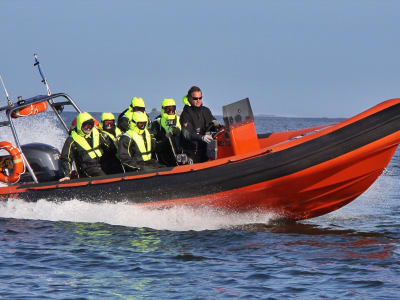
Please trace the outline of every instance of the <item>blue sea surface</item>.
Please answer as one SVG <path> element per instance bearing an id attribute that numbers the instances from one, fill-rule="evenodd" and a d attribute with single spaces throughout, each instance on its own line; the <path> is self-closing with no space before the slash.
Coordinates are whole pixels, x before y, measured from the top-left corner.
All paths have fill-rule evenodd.
<path id="1" fill-rule="evenodd" d="M 92 204 L 76 198 L 66 202 L 40 200 L 36 203 L 27 203 L 17 199 L 0 203 L 0 299 L 269 299 L 400 299 L 400 188 L 400 154 L 397 150 L 392 160 L 382 175 L 363 195 L 345 207 L 324 216 L 296 223 L 276 223 L 269 214 L 231 214 L 203 209 L 175 208 L 167 210 L 150 211 L 128 204 Z M 61 149 L 65 135 L 52 118 L 44 120 L 35 117 L 29 125 L 20 125 L 21 134 L 28 142 L 40 139 Z M 338 122 L 340 119 L 256 117 L 256 125 L 258 133 L 296 129 Z"/>

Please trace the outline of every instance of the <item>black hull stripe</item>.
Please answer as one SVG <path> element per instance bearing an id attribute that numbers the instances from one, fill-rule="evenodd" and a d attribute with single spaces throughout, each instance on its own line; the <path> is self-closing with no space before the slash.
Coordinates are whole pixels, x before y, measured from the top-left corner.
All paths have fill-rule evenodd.
<path id="1" fill-rule="evenodd" d="M 323 136 L 284 150 L 270 153 L 254 158 L 207 169 L 185 173 L 150 177 L 139 179 L 76 187 L 42 190 L 37 190 L 20 194 L 19 197 L 29 201 L 36 201 L 40 199 L 47 199 L 57 201 L 68 200 L 75 198 L 93 202 L 108 201 L 128 201 L 137 203 L 158 201 L 209 195 L 271 180 L 297 172 L 350 152 L 400 130 L 400 104 L 397 104 L 376 113 Z M 31 186 L 47 186 L 45 184 Z"/>

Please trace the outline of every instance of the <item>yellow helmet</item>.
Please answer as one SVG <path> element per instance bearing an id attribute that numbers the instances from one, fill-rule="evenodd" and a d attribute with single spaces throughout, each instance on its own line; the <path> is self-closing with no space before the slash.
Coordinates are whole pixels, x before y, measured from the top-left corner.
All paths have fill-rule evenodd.
<path id="1" fill-rule="evenodd" d="M 138 111 L 134 111 L 132 115 L 133 130 L 140 134 L 143 133 L 146 127 L 148 120 L 146 113 Z"/>
<path id="2" fill-rule="evenodd" d="M 143 99 L 144 98 L 138 97 L 133 97 L 131 101 L 131 106 L 134 107 L 140 107 L 145 108 L 145 103 Z"/>
<path id="3" fill-rule="evenodd" d="M 162 106 L 161 113 L 162 118 L 163 118 L 167 120 L 174 120 L 176 117 L 176 104 L 174 99 L 170 98 L 164 98 L 162 102 Z"/>
<path id="4" fill-rule="evenodd" d="M 92 129 L 94 125 L 94 118 L 87 112 L 82 112 L 84 113 L 79 113 L 76 119 L 76 130 L 78 134 L 82 136 L 86 136 L 87 134 L 82 131 L 82 125 L 87 122 L 92 124 Z"/>
<path id="5" fill-rule="evenodd" d="M 172 98 L 164 98 L 162 102 L 162 107 L 171 106 L 176 106 L 175 100 Z"/>
<path id="6" fill-rule="evenodd" d="M 101 121 L 100 128 L 106 131 L 110 132 L 115 129 L 115 118 L 114 114 L 106 112 L 103 112 L 101 116 Z"/>
<path id="7" fill-rule="evenodd" d="M 101 121 L 108 120 L 115 120 L 115 117 L 113 113 L 103 112 L 101 116 Z"/>

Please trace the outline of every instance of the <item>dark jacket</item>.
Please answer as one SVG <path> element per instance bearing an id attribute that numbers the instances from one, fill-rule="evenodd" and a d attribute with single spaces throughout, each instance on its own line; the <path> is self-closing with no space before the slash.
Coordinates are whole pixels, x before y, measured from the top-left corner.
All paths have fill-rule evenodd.
<path id="1" fill-rule="evenodd" d="M 202 136 L 206 134 L 206 132 L 211 130 L 212 125 L 212 121 L 216 119 L 212 114 L 209 108 L 202 106 L 198 107 L 186 105 L 183 110 L 182 114 L 180 116 L 180 121 L 182 128 L 181 141 L 181 145 L 185 153 L 191 158 L 192 158 L 194 163 L 207 161 L 207 144 L 202 140 Z"/>
<path id="2" fill-rule="evenodd" d="M 177 127 L 177 132 L 171 136 L 171 142 L 170 141 L 166 135 L 166 131 L 160 124 L 159 120 L 161 116 L 160 116 L 155 119 L 152 124 L 150 131 L 152 135 L 155 139 L 155 152 L 157 156 L 158 161 L 163 164 L 167 166 L 176 166 L 177 164 L 176 159 L 171 147 L 171 143 L 172 142 L 174 148 L 175 154 L 179 154 L 183 152 L 180 146 L 180 131 Z"/>
<path id="3" fill-rule="evenodd" d="M 85 149 L 83 149 L 70 135 L 66 140 L 63 147 L 60 158 L 64 175 L 65 176 L 70 176 L 72 172 L 72 163 L 75 162 L 77 168 L 78 174 L 82 177 L 90 177 L 107 175 L 103 169 L 105 162 L 101 157 L 91 158 Z M 99 137 L 99 148 L 103 154 L 112 152 L 116 153 L 115 145 L 111 139 L 105 134 L 100 132 Z M 86 139 L 89 145 L 92 145 L 93 130 L 89 137 Z"/>
<path id="4" fill-rule="evenodd" d="M 143 160 L 142 155 L 135 141 L 130 137 L 126 133 L 120 136 L 118 144 L 118 155 L 121 162 L 126 172 L 143 170 L 144 171 L 152 171 L 155 169 L 162 167 L 155 159 L 151 159 L 146 161 Z"/>
<path id="5" fill-rule="evenodd" d="M 121 112 L 118 117 L 117 124 L 118 128 L 123 132 L 127 132 L 125 131 L 129 130 L 129 124 L 130 120 L 125 116 L 125 113 L 130 109 L 128 108 Z"/>

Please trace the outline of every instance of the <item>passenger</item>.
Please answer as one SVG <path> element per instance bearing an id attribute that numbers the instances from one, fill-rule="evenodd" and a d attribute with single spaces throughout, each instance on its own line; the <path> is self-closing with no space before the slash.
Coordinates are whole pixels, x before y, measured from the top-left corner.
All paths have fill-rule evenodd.
<path id="1" fill-rule="evenodd" d="M 63 181 L 71 179 L 72 169 L 72 163 L 75 162 L 79 176 L 82 177 L 93 177 L 106 175 L 101 164 L 101 158 L 104 151 L 116 151 L 113 141 L 107 136 L 94 127 L 95 122 L 93 117 L 89 113 L 85 112 L 77 115 L 76 127 L 72 130 L 70 135 L 66 140 L 64 144 L 60 158 L 64 175 L 65 176 L 59 180 Z"/>
<path id="2" fill-rule="evenodd" d="M 120 114 L 118 118 L 118 123 L 117 125 L 119 129 L 123 132 L 125 132 L 131 128 L 130 126 L 132 126 L 131 122 L 132 118 L 132 114 L 136 111 L 144 112 L 147 115 L 148 119 L 147 127 L 151 126 L 151 122 L 150 118 L 145 111 L 145 103 L 143 99 L 144 98 L 137 97 L 133 97 L 131 101 L 131 105 Z"/>
<path id="3" fill-rule="evenodd" d="M 103 169 L 106 174 L 112 174 L 123 173 L 123 169 L 120 161 L 117 154 L 118 137 L 122 134 L 121 130 L 115 125 L 115 117 L 113 113 L 104 112 L 101 116 L 101 122 L 100 126 L 101 130 L 104 134 L 108 135 L 110 139 L 114 142 L 115 147 L 111 147 L 107 150 L 105 150 L 101 158 L 101 164 Z"/>
<path id="4" fill-rule="evenodd" d="M 106 133 L 117 145 L 117 139 L 122 133 L 122 131 L 116 126 L 115 121 L 115 117 L 113 113 L 111 113 L 103 112 L 101 116 L 101 123 L 100 127 L 103 132 Z"/>
<path id="5" fill-rule="evenodd" d="M 161 115 L 156 118 L 151 127 L 151 132 L 155 139 L 155 152 L 157 156 L 159 162 L 167 166 L 177 166 L 177 159 L 176 155 L 182 153 L 179 140 L 181 131 L 180 117 L 176 114 L 176 104 L 173 98 L 165 98 L 162 102 Z"/>
<path id="6" fill-rule="evenodd" d="M 75 117 L 71 124 L 70 129 L 69 127 L 68 134 L 70 135 L 73 129 L 74 131 L 76 128 L 77 121 L 77 117 Z M 95 118 L 94 121 L 94 127 L 98 129 L 101 129 L 101 127 L 99 123 Z"/>
<path id="7" fill-rule="evenodd" d="M 207 144 L 213 141 L 213 139 L 209 132 L 211 130 L 215 130 L 219 128 L 220 124 L 212 114 L 209 108 L 203 106 L 202 96 L 202 92 L 200 88 L 196 86 L 192 86 L 185 97 L 183 98 L 183 102 L 186 104 L 180 117 L 180 121 L 182 129 L 182 135 L 181 144 L 184 152 L 192 159 L 194 163 L 203 162 L 208 160 L 207 153 Z"/>
<path id="8" fill-rule="evenodd" d="M 122 135 L 120 137 L 118 144 L 118 154 L 121 161 L 126 172 L 143 170 L 144 171 L 153 171 L 163 166 L 156 160 L 152 158 L 152 152 L 154 148 L 152 144 L 152 139 L 149 130 L 147 129 L 148 117 L 145 113 L 136 111 L 132 115 L 132 127 Z"/>

